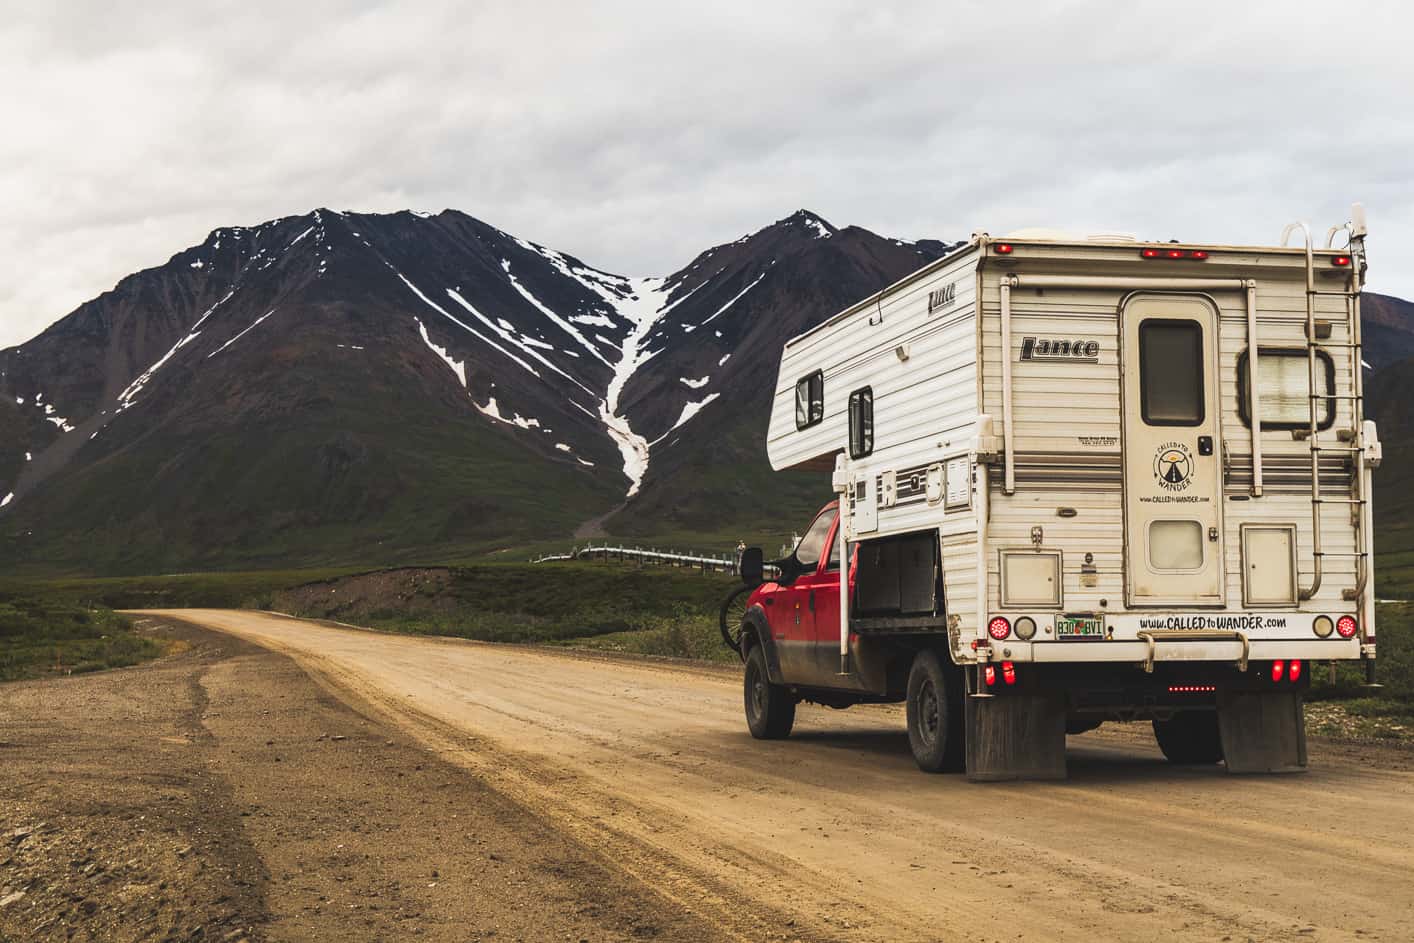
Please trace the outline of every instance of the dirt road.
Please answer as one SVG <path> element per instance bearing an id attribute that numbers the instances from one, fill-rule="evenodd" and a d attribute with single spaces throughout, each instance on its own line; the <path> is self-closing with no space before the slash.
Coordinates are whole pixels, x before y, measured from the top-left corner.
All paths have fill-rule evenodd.
<path id="1" fill-rule="evenodd" d="M 1071 738 L 1068 783 L 975 785 L 954 776 L 926 777 L 912 766 L 898 708 L 802 709 L 791 740 L 754 742 L 744 732 L 737 675 L 720 669 L 584 657 L 549 651 L 372 633 L 247 612 L 190 610 L 155 614 L 189 620 L 288 655 L 338 695 L 355 698 L 381 723 L 389 723 L 657 892 L 682 916 L 727 938 L 878 940 L 1158 940 L 1408 940 L 1414 936 L 1414 898 L 1405 881 L 1414 866 L 1414 777 L 1407 754 L 1394 750 L 1316 744 L 1309 774 L 1241 779 L 1212 770 L 1169 768 L 1148 740 L 1123 731 Z"/>

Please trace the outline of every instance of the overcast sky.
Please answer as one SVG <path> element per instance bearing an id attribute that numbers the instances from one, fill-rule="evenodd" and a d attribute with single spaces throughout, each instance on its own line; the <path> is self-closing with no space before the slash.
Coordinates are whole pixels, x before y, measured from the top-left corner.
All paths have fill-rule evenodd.
<path id="1" fill-rule="evenodd" d="M 2 3 L 0 11 L 0 347 L 21 342 L 132 271 L 159 264 L 221 225 L 248 225 L 321 206 L 369 211 L 458 209 L 621 274 L 668 273 L 700 251 L 808 206 L 837 225 L 858 224 L 890 236 L 952 239 L 1027 226 L 1134 232 L 1144 238 L 1272 242 L 1288 220 L 1307 218 L 1318 232 L 1347 219 L 1351 200 L 1364 200 L 1370 217 L 1371 288 L 1414 299 L 1414 23 L 1402 3 L 1089 3 L 1085 2 L 865 3 L 469 3 L 357 2 Z"/>

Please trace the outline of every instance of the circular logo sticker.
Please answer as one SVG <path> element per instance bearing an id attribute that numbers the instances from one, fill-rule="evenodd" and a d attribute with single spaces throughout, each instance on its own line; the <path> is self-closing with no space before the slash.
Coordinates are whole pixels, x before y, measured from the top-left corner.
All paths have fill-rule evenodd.
<path id="1" fill-rule="evenodd" d="M 1161 487 L 1173 492 L 1182 491 L 1189 487 L 1193 470 L 1192 454 L 1186 446 L 1177 442 L 1169 442 L 1161 446 L 1156 455 L 1154 463 L 1154 475 Z"/>

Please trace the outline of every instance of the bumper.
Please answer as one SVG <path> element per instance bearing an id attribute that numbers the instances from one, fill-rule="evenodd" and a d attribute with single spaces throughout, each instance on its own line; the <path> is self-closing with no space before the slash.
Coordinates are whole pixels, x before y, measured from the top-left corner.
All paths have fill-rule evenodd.
<path id="1" fill-rule="evenodd" d="M 1308 661 L 1356 660 L 1362 657 L 1360 639 L 1254 639 L 1249 636 L 1246 645 L 1239 639 L 1209 639 L 1155 638 L 1153 645 L 1144 639 L 1118 640 L 1024 642 L 1011 639 L 992 643 L 992 660 L 1050 664 L 1122 664 L 1142 666 L 1152 658 L 1153 664 L 1204 662 L 1238 665 L 1245 658 L 1247 662 L 1298 659 Z"/>

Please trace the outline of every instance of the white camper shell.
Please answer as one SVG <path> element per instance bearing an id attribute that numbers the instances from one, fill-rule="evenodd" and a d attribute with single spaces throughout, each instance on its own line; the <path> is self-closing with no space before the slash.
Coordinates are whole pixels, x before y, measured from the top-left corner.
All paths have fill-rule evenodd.
<path id="1" fill-rule="evenodd" d="M 984 234 L 784 345 L 767 436 L 772 467 L 834 469 L 844 536 L 862 554 L 903 536 L 935 542 L 942 597 L 929 622 L 906 611 L 909 575 L 899 576 L 898 608 L 871 605 L 863 567 L 853 601 L 841 578 L 841 679 L 851 671 L 850 657 L 873 634 L 929 627 L 946 634 L 951 661 L 967 671 L 969 693 L 986 695 L 985 665 L 1113 665 L 1152 671 L 1165 663 L 1223 663 L 1247 671 L 1253 663 L 1374 659 L 1370 470 L 1381 456 L 1373 424 L 1363 419 L 1359 323 L 1365 227 L 1358 205 L 1352 222 L 1329 232 L 1326 248 L 1315 248 L 1303 223 L 1286 228 L 1303 245 L 1262 247 L 1138 242 L 1121 237 L 1039 236 L 995 239 Z"/>

